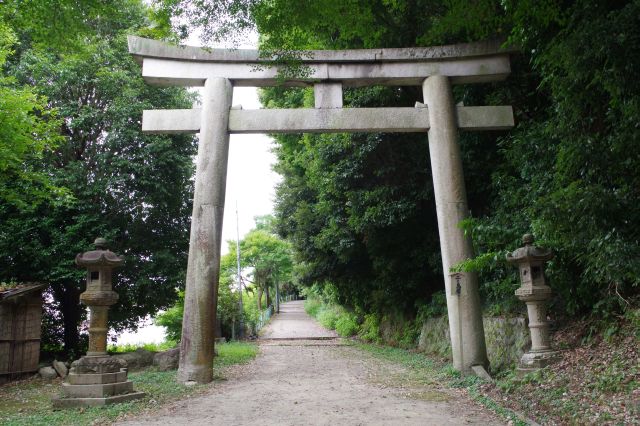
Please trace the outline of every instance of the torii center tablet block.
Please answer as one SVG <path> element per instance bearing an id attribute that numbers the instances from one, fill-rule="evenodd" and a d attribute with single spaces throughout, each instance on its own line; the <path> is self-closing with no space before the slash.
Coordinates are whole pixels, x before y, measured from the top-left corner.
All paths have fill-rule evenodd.
<path id="1" fill-rule="evenodd" d="M 473 256 L 471 241 L 457 225 L 469 215 L 457 134 L 459 130 L 468 131 L 510 129 L 514 124 L 512 108 L 508 106 L 455 106 L 450 85 L 501 81 L 510 73 L 509 53 L 492 42 L 421 48 L 384 49 L 302 52 L 302 64 L 308 70 L 303 77 L 284 79 L 278 78 L 278 69 L 254 50 L 232 50 L 174 46 L 156 41 L 129 36 L 129 50 L 142 65 L 142 75 L 149 84 L 165 86 L 204 86 L 202 107 L 184 110 L 144 110 L 142 128 L 149 133 L 200 133 L 197 162 L 178 381 L 206 383 L 212 380 L 213 338 L 220 256 L 229 138 L 230 133 L 376 132 L 427 132 L 428 136 L 445 284 L 454 368 L 469 373 L 473 366 L 488 366 L 476 273 L 449 273 L 452 266 Z M 314 86 L 315 108 L 253 110 L 231 109 L 233 86 L 279 86 Z M 424 100 L 414 108 L 343 108 L 342 88 L 370 85 L 422 86 Z"/>

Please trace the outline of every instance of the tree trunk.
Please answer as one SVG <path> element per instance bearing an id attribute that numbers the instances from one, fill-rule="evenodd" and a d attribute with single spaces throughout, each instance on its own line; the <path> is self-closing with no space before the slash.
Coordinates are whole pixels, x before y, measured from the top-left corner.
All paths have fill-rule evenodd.
<path id="1" fill-rule="evenodd" d="M 79 326 L 82 318 L 82 313 L 83 307 L 80 305 L 79 298 L 80 291 L 75 283 L 66 282 L 68 283 L 59 283 L 53 285 L 53 291 L 60 304 L 60 311 L 62 315 L 63 325 L 63 340 L 64 348 L 68 355 L 74 359 L 80 358 L 82 348 L 80 340 Z"/>
<path id="2" fill-rule="evenodd" d="M 267 307 L 271 306 L 271 299 L 270 295 L 269 286 L 267 285 L 265 286 L 266 300 L 266 307 L 269 308 Z"/>
<path id="3" fill-rule="evenodd" d="M 262 310 L 262 300 L 263 290 L 261 286 L 258 286 L 258 291 L 257 304 L 259 312 L 263 311 Z"/>

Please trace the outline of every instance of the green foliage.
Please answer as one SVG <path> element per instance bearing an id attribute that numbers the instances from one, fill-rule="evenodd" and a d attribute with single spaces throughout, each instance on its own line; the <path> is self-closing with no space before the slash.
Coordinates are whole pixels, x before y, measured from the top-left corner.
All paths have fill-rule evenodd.
<path id="1" fill-rule="evenodd" d="M 341 315 L 337 318 L 335 325 L 335 329 L 340 336 L 345 337 L 349 337 L 353 336 L 357 334 L 359 330 L 359 325 L 357 321 L 357 317 L 354 315 L 346 312 Z"/>
<path id="2" fill-rule="evenodd" d="M 19 84 L 15 78 L 1 72 L 0 77 L 0 201 L 14 206 L 23 210 L 45 200 L 63 201 L 69 192 L 55 185 L 49 176 L 37 168 L 45 153 L 55 148 L 63 140 L 57 131 L 62 123 L 56 111 L 48 108 L 46 97 L 39 95 L 31 86 Z M 0 15 L 0 70 L 4 71 L 8 58 L 14 54 L 13 48 L 17 43 L 17 38 L 11 28 L 7 26 Z"/>
<path id="3" fill-rule="evenodd" d="M 317 317 L 319 312 L 322 307 L 322 302 L 316 299 L 306 299 L 304 302 L 304 308 L 307 314 L 308 314 L 313 317 Z"/>
<path id="4" fill-rule="evenodd" d="M 184 311 L 184 291 L 180 291 L 175 305 L 162 312 L 157 314 L 154 319 L 155 324 L 164 327 L 167 339 L 171 341 L 179 342 L 181 340 L 182 326 L 182 322 Z"/>
<path id="5" fill-rule="evenodd" d="M 379 343 L 381 342 L 379 325 L 380 319 L 376 314 L 368 314 L 364 316 L 364 320 L 360 327 L 360 330 L 357 336 L 368 342 Z"/>
<path id="6" fill-rule="evenodd" d="M 319 310 L 316 317 L 322 326 L 333 331 L 336 327 L 336 322 L 339 317 L 339 315 L 335 308 L 331 306 L 326 306 Z"/>
<path id="7" fill-rule="evenodd" d="M 424 322 L 427 318 L 434 318 L 447 315 L 447 308 L 446 295 L 444 291 L 440 291 L 433 294 L 429 303 L 422 305 L 418 310 L 416 322 L 420 323 Z"/>
<path id="8" fill-rule="evenodd" d="M 511 56 L 512 76 L 502 83 L 454 87 L 455 99 L 467 105 L 513 105 L 517 125 L 510 133 L 470 132 L 459 135 L 469 204 L 474 219 L 460 225 L 473 234 L 478 258 L 456 266 L 460 269 L 479 271 L 481 296 L 491 314 L 513 313 L 522 308 L 512 293 L 519 283 L 514 268 L 504 263 L 504 253 L 519 247 L 522 233 L 533 232 L 539 244 L 553 249 L 557 255 L 546 270 L 556 296 L 550 312 L 613 318 L 628 307 L 640 290 L 639 198 L 640 136 L 640 83 L 635 75 L 640 65 L 640 0 L 597 2 L 586 0 L 568 2 L 550 1 L 456 0 L 446 1 L 314 1 L 300 8 L 296 0 L 244 0 L 212 1 L 164 0 L 162 9 L 189 17 L 209 39 L 254 27 L 260 32 L 263 52 L 321 49 L 410 47 L 498 38 L 520 51 Z M 331 284 L 336 289 L 336 302 L 359 311 L 384 315 L 398 310 L 412 317 L 443 287 L 437 226 L 425 135 L 277 135 L 277 170 L 284 178 L 277 191 L 277 232 L 291 242 L 300 265 L 296 270 L 298 282 L 306 286 Z M 347 107 L 411 106 L 422 97 L 418 88 L 346 88 L 343 101 Z M 312 107 L 312 91 L 279 87 L 262 91 L 262 100 L 267 107 Z"/>
<path id="9" fill-rule="evenodd" d="M 263 294 L 272 289 L 274 296 L 276 283 L 282 288 L 291 283 L 292 262 L 289 244 L 270 232 L 274 220 L 272 216 L 261 216 L 256 219 L 256 228 L 252 230 L 240 241 L 241 259 L 241 265 L 254 280 L 253 285 L 248 285 L 243 277 L 243 318 L 246 329 L 255 330 L 262 310 Z M 234 321 L 239 322 L 239 295 L 237 291 L 237 266 L 235 242 L 229 241 L 229 252 L 221 258 L 218 288 L 217 317 L 222 325 L 222 331 L 225 336 L 231 336 L 231 327 Z M 175 305 L 164 312 L 155 317 L 156 324 L 166 327 L 168 339 L 179 341 L 181 337 L 182 321 L 184 310 L 184 292 L 181 292 Z"/>
<path id="10" fill-rule="evenodd" d="M 326 302 L 316 294 L 312 298 L 308 298 L 304 303 L 304 307 L 306 312 L 317 319 L 323 327 L 333 330 L 335 329 L 340 336 L 345 337 L 350 337 L 358 334 L 360 328 L 357 315 L 331 302 Z M 307 291 L 307 297 L 309 297 L 309 293 L 313 294 L 313 291 Z M 319 287 L 315 287 L 315 291 L 319 291 Z M 331 287 L 329 286 L 324 289 Z"/>
<path id="11" fill-rule="evenodd" d="M 45 345 L 64 343 L 67 351 L 81 351 L 79 328 L 86 314 L 77 301 L 85 280 L 85 273 L 72 264 L 76 254 L 92 248 L 89 244 L 99 235 L 111 242 L 110 249 L 125 256 L 126 264 L 114 274 L 114 286 L 120 297 L 119 302 L 109 311 L 110 326 L 117 331 L 136 327 L 139 319 L 170 306 L 176 300 L 176 288 L 182 287 L 188 247 L 188 237 L 195 142 L 193 136 L 158 136 L 142 134 L 139 121 L 143 109 L 189 108 L 194 97 L 181 88 L 160 89 L 148 86 L 141 77 L 140 68 L 127 52 L 127 34 L 142 33 L 155 24 L 149 20 L 148 8 L 139 0 L 119 0 L 103 5 L 61 0 L 48 2 L 3 2 L 2 19 L 18 36 L 18 43 L 3 69 L 15 83 L 14 88 L 30 87 L 23 98 L 36 103 L 35 109 L 22 108 L 20 115 L 39 138 L 25 161 L 34 162 L 33 169 L 47 178 L 53 188 L 68 188 L 70 201 L 62 204 L 57 198 L 44 200 L 26 210 L 7 203 L 0 203 L 0 279 L 51 283 L 46 295 L 52 299 L 45 307 L 43 341 Z M 48 14 L 49 18 L 61 15 L 78 18 L 78 25 L 46 36 L 42 31 L 53 31 L 57 24 L 38 26 Z M 21 181 L 1 173 L 0 188 L 23 187 L 32 195 L 27 177 Z M 62 134 L 56 145 L 49 142 L 35 116 Z M 36 188 L 47 188 L 50 184 L 37 182 Z M 33 170 L 28 163 L 24 171 Z"/>
<path id="12" fill-rule="evenodd" d="M 176 347 L 178 343 L 174 340 L 167 340 L 161 343 L 146 343 L 120 344 L 108 345 L 108 353 L 121 353 L 132 352 L 138 349 L 143 349 L 147 351 L 155 352 L 159 352 L 168 350 Z"/>
<path id="13" fill-rule="evenodd" d="M 255 288 L 258 292 L 256 300 L 259 312 L 262 308 L 262 294 L 265 293 L 268 304 L 272 301 L 270 296 L 275 295 L 275 285 L 281 286 L 292 281 L 291 275 L 293 266 L 291 249 L 290 244 L 272 232 L 274 218 L 265 216 L 256 218 L 256 228 L 252 230 L 240 241 L 241 261 L 243 268 L 249 268 Z"/>
<path id="14" fill-rule="evenodd" d="M 227 342 L 225 343 L 216 345 L 218 356 L 214 360 L 214 368 L 238 364 L 245 364 L 251 361 L 258 354 L 259 350 L 258 346 L 256 344 L 247 342 Z"/>

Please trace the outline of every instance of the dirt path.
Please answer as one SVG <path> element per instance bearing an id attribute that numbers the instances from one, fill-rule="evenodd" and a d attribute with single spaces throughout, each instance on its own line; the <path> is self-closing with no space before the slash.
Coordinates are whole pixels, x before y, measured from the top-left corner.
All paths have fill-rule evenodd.
<path id="1" fill-rule="evenodd" d="M 458 392 L 441 388 L 435 383 L 426 384 L 400 366 L 382 361 L 344 342 L 322 328 L 304 313 L 300 301 L 283 305 L 280 313 L 263 333 L 260 343 L 260 356 L 227 381 L 215 383 L 210 392 L 205 395 L 177 402 L 163 408 L 151 416 L 131 420 L 125 424 L 196 425 L 249 425 L 264 424 L 287 425 L 460 425 L 464 424 L 495 425 L 505 424 Z"/>

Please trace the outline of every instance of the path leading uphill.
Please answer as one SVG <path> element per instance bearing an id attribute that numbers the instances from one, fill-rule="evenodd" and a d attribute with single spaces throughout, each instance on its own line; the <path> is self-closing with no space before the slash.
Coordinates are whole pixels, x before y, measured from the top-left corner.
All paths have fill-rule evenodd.
<path id="1" fill-rule="evenodd" d="M 472 402 L 460 392 L 442 388 L 436 383 L 427 384 L 404 367 L 381 360 L 342 341 L 333 332 L 325 330 L 304 312 L 302 301 L 281 304 L 281 314 L 275 315 L 260 337 L 260 355 L 239 374 L 233 376 L 228 381 L 215 383 L 207 394 L 170 404 L 147 416 L 130 420 L 125 424 L 194 425 L 454 425 L 499 425 L 504 423 Z"/>

